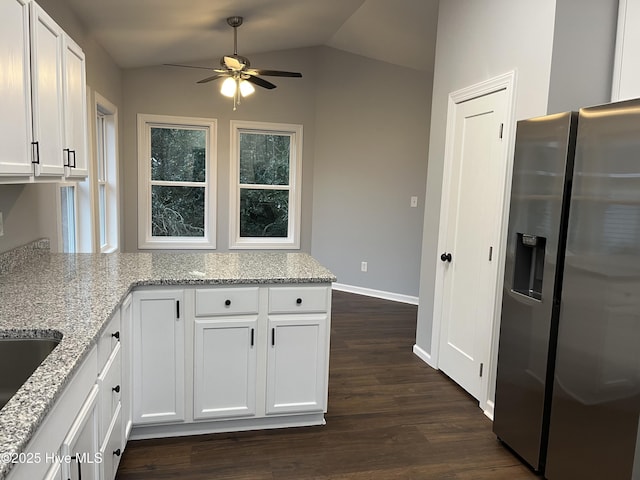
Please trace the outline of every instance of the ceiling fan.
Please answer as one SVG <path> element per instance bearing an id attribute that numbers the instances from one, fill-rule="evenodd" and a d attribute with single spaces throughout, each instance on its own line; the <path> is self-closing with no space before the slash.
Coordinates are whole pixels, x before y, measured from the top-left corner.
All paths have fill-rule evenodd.
<path id="1" fill-rule="evenodd" d="M 234 111 L 240 102 L 240 98 L 247 96 L 255 91 L 253 85 L 268 89 L 275 89 L 276 85 L 260 77 L 261 76 L 292 77 L 301 78 L 302 74 L 298 72 L 294 72 L 251 68 L 249 59 L 237 53 L 237 29 L 243 22 L 243 16 L 233 16 L 227 18 L 227 23 L 234 29 L 234 51 L 232 55 L 225 55 L 220 60 L 220 68 L 216 68 L 176 64 L 164 64 L 168 66 L 194 68 L 212 70 L 215 74 L 200 80 L 196 83 L 205 83 L 222 78 L 225 78 L 221 88 L 221 94 L 234 98 Z"/>

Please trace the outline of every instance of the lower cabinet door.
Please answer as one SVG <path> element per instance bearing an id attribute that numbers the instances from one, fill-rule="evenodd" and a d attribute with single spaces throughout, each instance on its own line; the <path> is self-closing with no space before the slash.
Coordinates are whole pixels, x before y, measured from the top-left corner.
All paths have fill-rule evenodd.
<path id="1" fill-rule="evenodd" d="M 98 453 L 98 418 L 97 411 L 98 387 L 94 385 L 63 442 L 61 450 L 63 456 L 67 456 L 71 461 L 64 464 L 66 478 L 70 480 L 96 480 L 100 477 L 98 468 L 100 461 Z"/>
<path id="2" fill-rule="evenodd" d="M 184 295 L 182 290 L 169 290 L 159 289 L 155 291 L 144 291 L 134 292 L 133 313 L 133 424 L 143 424 L 181 422 L 185 420 L 185 326 Z"/>
<path id="3" fill-rule="evenodd" d="M 256 397 L 257 325 L 257 317 L 202 319 L 195 320 L 194 379 L 194 419 L 207 419 L 251 416 L 255 414 Z"/>
<path id="4" fill-rule="evenodd" d="M 326 408 L 326 397 L 328 346 L 326 327 L 327 323 L 327 314 L 318 315 L 290 316 L 283 315 L 270 317 L 268 334 L 266 414 L 300 413 L 323 412 Z"/>

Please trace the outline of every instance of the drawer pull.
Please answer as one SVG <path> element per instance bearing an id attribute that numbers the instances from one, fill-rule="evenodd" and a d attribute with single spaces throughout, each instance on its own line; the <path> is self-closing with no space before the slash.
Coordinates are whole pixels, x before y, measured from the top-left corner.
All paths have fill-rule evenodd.
<path id="1" fill-rule="evenodd" d="M 121 449 L 119 448 L 114 451 L 113 450 L 113 455 L 115 455 L 119 457 L 121 456 Z"/>
<path id="2" fill-rule="evenodd" d="M 231 301 L 230 299 L 226 299 L 224 303 L 227 307 L 231 305 Z"/>
<path id="3" fill-rule="evenodd" d="M 114 332 L 116 333 L 111 334 L 111 336 L 119 341 L 120 337 L 120 332 L 118 331 Z"/>
<path id="4" fill-rule="evenodd" d="M 116 386 L 112 388 L 112 392 L 113 391 L 117 393 L 119 393 L 121 389 L 120 386 L 121 385 L 116 385 Z"/>
<path id="5" fill-rule="evenodd" d="M 299 305 L 303 304 L 302 303 L 302 298 L 297 298 L 296 300 L 296 304 Z"/>

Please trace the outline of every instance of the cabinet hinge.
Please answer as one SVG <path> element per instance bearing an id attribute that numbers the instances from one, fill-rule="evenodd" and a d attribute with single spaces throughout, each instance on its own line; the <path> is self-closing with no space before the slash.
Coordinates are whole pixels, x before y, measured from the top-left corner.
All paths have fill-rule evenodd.
<path id="1" fill-rule="evenodd" d="M 483 373 L 483 363 L 480 363 L 479 374 L 480 377 L 482 377 Z"/>
<path id="2" fill-rule="evenodd" d="M 500 124 L 499 133 L 499 138 L 502 139 L 503 137 L 504 123 L 502 123 Z"/>

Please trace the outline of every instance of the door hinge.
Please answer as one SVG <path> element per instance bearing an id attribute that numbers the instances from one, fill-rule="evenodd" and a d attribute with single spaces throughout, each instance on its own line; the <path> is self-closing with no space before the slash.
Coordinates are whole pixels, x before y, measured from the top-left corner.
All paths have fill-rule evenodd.
<path id="1" fill-rule="evenodd" d="M 499 134 L 499 138 L 502 139 L 503 137 L 504 123 L 501 123 L 500 125 Z"/>
<path id="2" fill-rule="evenodd" d="M 487 260 L 492 261 L 492 256 L 493 248 L 494 247 L 490 246 L 489 251 L 489 259 Z"/>
<path id="3" fill-rule="evenodd" d="M 482 377 L 483 373 L 483 363 L 480 363 L 479 374 L 480 377 Z"/>

